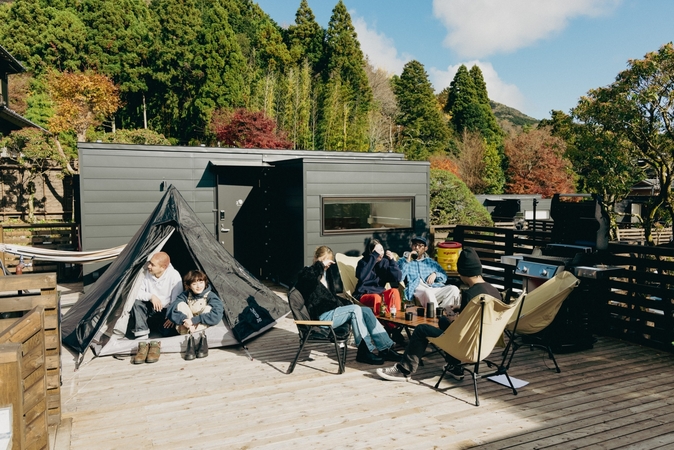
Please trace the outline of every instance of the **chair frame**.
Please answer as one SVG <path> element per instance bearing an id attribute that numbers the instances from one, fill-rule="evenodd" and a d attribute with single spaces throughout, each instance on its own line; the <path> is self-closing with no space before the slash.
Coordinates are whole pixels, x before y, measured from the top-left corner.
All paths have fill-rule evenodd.
<path id="1" fill-rule="evenodd" d="M 324 344 L 333 343 L 337 357 L 339 366 L 339 374 L 345 373 L 345 366 L 348 347 L 347 343 L 350 337 L 351 332 L 344 338 L 338 338 L 333 327 L 333 321 L 298 320 L 294 321 L 298 328 L 300 344 L 298 350 L 294 359 L 287 370 L 287 375 L 293 372 L 301 353 L 307 343 L 312 344 Z M 329 332 L 329 338 L 319 337 L 310 340 L 312 336 L 322 331 L 320 327 L 327 328 Z"/>
<path id="2" fill-rule="evenodd" d="M 477 380 L 494 376 L 505 375 L 512 390 L 513 395 L 517 395 L 517 391 L 507 371 L 509 367 L 504 364 L 507 355 L 505 355 L 500 363 L 496 363 L 485 358 L 473 363 L 472 362 L 459 364 L 464 370 L 470 373 L 473 383 L 475 399 L 475 406 L 480 406 L 477 385 Z M 483 295 L 480 300 L 480 319 L 478 349 L 478 355 L 482 354 L 484 318 L 485 299 Z M 437 389 L 451 366 L 448 362 L 445 366 L 441 375 L 434 388 Z M 480 365 L 483 361 L 489 368 L 496 367 L 496 370 L 488 373 L 480 373 Z M 515 329 L 521 313 L 524 299 L 522 298 L 518 307 Z M 434 345 L 434 346 L 446 358 L 447 352 Z M 474 368 L 471 370 L 470 366 Z"/>
<path id="3" fill-rule="evenodd" d="M 509 368 L 515 353 L 521 347 L 529 346 L 530 350 L 537 348 L 547 351 L 549 358 L 554 362 L 556 373 L 562 373 L 553 352 L 551 345 L 545 335 L 547 326 L 536 333 L 531 334 L 527 333 L 517 333 L 517 326 L 520 318 L 519 314 L 512 330 L 505 329 L 505 333 L 508 338 L 508 343 L 503 352 L 504 358 L 504 363 L 510 351 L 510 356 L 505 367 Z M 576 280 L 575 284 L 566 295 L 564 300 L 562 300 L 562 304 L 580 282 Z M 524 342 L 525 338 L 535 340 L 538 342 Z M 525 294 L 522 303 L 523 303 L 526 296 L 531 294 Z M 518 337 L 523 343 L 517 342 Z M 533 310 L 528 313 L 531 314 Z"/>

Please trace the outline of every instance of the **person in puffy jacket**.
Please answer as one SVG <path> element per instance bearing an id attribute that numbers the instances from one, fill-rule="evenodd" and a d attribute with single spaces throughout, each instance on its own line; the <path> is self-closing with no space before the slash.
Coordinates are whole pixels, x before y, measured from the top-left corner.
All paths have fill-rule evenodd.
<path id="1" fill-rule="evenodd" d="M 181 334 L 194 333 L 205 329 L 209 326 L 216 325 L 222 319 L 224 308 L 223 302 L 211 289 L 206 274 L 198 270 L 191 270 L 185 275 L 183 282 L 185 289 L 168 308 L 167 316 L 172 322 L 176 323 L 176 330 Z"/>

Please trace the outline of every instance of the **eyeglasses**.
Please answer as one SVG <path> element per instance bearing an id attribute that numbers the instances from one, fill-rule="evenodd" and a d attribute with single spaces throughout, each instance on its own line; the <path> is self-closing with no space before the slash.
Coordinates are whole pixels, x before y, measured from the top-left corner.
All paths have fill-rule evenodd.
<path id="1" fill-rule="evenodd" d="M 412 247 L 424 247 L 426 246 L 422 243 L 418 242 L 413 242 L 412 245 Z"/>

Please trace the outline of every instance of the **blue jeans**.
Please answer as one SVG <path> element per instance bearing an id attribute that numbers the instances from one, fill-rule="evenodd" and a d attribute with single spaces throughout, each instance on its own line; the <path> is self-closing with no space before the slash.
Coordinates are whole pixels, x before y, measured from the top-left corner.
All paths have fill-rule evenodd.
<path id="1" fill-rule="evenodd" d="M 391 348 L 394 344 L 383 327 L 379 322 L 370 308 L 364 308 L 357 305 L 350 305 L 346 306 L 342 306 L 324 313 L 319 318 L 319 320 L 328 321 L 332 321 L 335 328 L 350 321 L 353 331 L 356 345 L 360 344 L 361 340 L 364 340 L 367 347 L 372 352 L 376 349 L 381 351 Z"/>

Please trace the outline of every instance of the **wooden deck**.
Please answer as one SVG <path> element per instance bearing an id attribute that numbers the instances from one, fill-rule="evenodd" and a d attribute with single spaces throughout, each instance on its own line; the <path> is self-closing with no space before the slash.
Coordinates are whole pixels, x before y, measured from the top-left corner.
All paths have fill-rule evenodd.
<path id="1" fill-rule="evenodd" d="M 438 356 L 429 357 L 410 383 L 380 381 L 375 372 L 376 367 L 355 363 L 355 347 L 348 351 L 346 373 L 337 376 L 337 360 L 327 346 L 304 352 L 312 358 L 299 362 L 292 375 L 284 374 L 297 349 L 297 337 L 292 320 L 283 319 L 277 327 L 247 345 L 255 360 L 251 361 L 241 348 L 211 349 L 209 357 L 185 362 L 179 354 L 164 354 L 156 364 L 132 365 L 130 359 L 94 358 L 75 372 L 72 354 L 63 349 L 62 424 L 56 435 L 56 449 L 235 449 L 336 448 L 457 449 L 628 448 L 641 449 L 674 448 L 674 355 L 607 338 L 599 338 L 593 350 L 557 355 L 562 372 L 558 375 L 541 350 L 520 349 L 513 362 L 510 375 L 529 382 L 515 397 L 510 389 L 487 380 L 478 382 L 481 406 L 475 407 L 471 380 L 444 380 L 439 390 L 433 389 L 443 363 Z"/>

